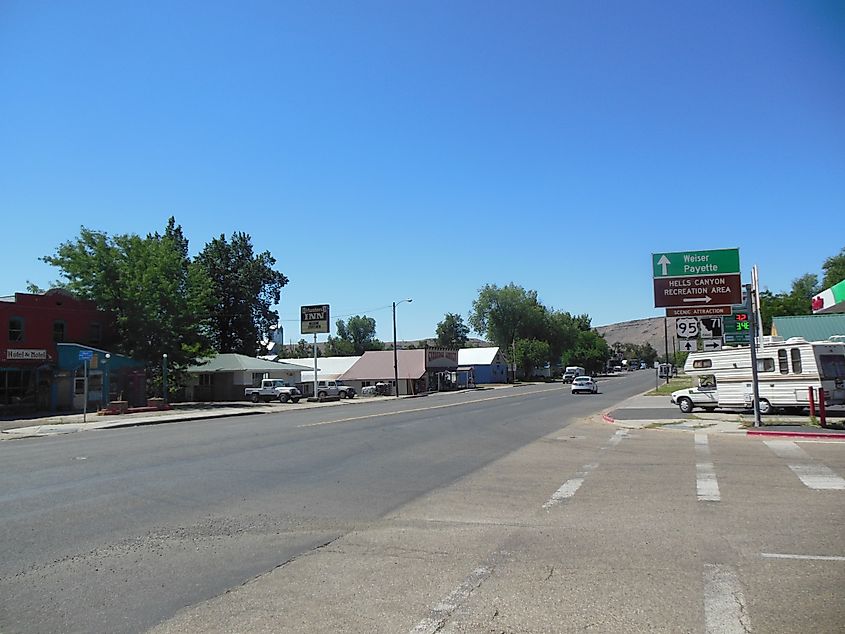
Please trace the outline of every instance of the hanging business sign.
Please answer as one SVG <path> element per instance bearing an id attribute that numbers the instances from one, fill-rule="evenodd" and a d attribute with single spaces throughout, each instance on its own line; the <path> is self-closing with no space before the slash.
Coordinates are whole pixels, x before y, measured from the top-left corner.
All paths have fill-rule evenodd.
<path id="1" fill-rule="evenodd" d="M 329 304 L 323 305 L 301 306 L 301 334 L 317 334 L 330 332 L 330 324 L 329 326 L 330 317 Z"/>

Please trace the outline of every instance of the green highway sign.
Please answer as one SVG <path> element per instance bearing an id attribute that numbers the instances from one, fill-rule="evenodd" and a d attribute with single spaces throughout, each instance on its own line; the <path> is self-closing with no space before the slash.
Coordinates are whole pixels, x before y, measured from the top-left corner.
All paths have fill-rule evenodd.
<path id="1" fill-rule="evenodd" d="M 657 278 L 713 275 L 736 274 L 740 273 L 739 249 L 722 249 L 720 250 L 694 251 L 671 253 L 652 253 L 653 265 L 653 277 Z"/>

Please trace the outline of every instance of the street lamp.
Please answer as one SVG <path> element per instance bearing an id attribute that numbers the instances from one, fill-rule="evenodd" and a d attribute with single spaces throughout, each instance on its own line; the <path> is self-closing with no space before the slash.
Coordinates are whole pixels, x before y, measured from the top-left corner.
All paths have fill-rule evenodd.
<path id="1" fill-rule="evenodd" d="M 409 303 L 414 301 L 410 298 L 397 302 L 395 300 L 392 304 L 393 316 L 393 340 L 394 362 L 394 372 L 396 395 L 397 399 L 399 396 L 398 369 L 397 335 L 396 332 L 396 306 L 405 302 Z"/>
<path id="2" fill-rule="evenodd" d="M 110 401 L 110 387 L 109 362 L 111 358 L 111 354 L 106 352 L 105 356 L 104 367 L 104 377 L 103 384 L 101 387 L 101 392 L 104 392 L 105 396 L 104 400 L 104 406 L 107 407 Z"/>
<path id="3" fill-rule="evenodd" d="M 168 356 L 166 352 L 162 356 L 163 363 L 162 370 L 162 386 L 164 404 L 168 402 L 167 377 L 167 362 Z"/>

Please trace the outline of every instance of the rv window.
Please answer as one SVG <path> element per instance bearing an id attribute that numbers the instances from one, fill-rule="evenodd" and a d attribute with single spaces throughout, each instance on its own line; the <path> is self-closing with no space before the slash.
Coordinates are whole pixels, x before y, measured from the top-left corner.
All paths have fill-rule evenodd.
<path id="1" fill-rule="evenodd" d="M 695 360 L 693 363 L 693 368 L 699 369 L 712 367 L 712 359 L 702 359 L 700 360 Z"/>
<path id="2" fill-rule="evenodd" d="M 778 360 L 779 370 L 781 374 L 789 374 L 789 367 L 787 351 L 784 349 L 778 350 Z"/>
<path id="3" fill-rule="evenodd" d="M 820 373 L 822 379 L 845 379 L 845 355 L 821 354 L 819 357 Z"/>
<path id="4" fill-rule="evenodd" d="M 793 373 L 800 374 L 802 373 L 802 365 L 801 358 L 800 349 L 794 347 L 791 351 L 792 369 Z"/>
<path id="5" fill-rule="evenodd" d="M 760 358 L 757 360 L 758 368 L 758 372 L 774 372 L 775 368 L 774 359 L 772 358 Z"/>
<path id="6" fill-rule="evenodd" d="M 711 390 L 716 388 L 716 380 L 714 375 L 704 375 L 699 378 L 699 388 L 702 389 L 711 389 Z"/>

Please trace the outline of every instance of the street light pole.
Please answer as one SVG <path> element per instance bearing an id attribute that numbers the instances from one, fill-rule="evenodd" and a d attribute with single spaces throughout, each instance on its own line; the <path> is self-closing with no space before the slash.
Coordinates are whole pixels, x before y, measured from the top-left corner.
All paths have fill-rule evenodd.
<path id="1" fill-rule="evenodd" d="M 167 362 L 168 356 L 166 352 L 162 356 L 163 361 L 162 382 L 163 397 L 164 403 L 168 403 L 167 377 Z"/>
<path id="2" fill-rule="evenodd" d="M 393 324 L 393 341 L 394 363 L 394 381 L 397 399 L 399 396 L 398 369 L 397 333 L 396 324 L 396 306 L 404 302 L 408 302 L 409 303 L 414 301 L 410 298 L 396 302 L 397 301 L 392 302 Z"/>

